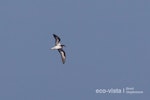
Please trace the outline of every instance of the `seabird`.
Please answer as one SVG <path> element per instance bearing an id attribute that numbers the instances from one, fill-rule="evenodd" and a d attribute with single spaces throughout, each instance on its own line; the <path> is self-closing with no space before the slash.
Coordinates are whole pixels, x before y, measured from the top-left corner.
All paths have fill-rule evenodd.
<path id="1" fill-rule="evenodd" d="M 54 50 L 58 50 L 61 56 L 62 61 L 63 65 L 65 63 L 66 55 L 64 49 L 63 51 L 63 47 L 65 47 L 65 45 L 62 45 L 60 42 L 61 40 L 57 35 L 53 34 L 53 35 L 55 39 L 55 46 L 50 49 Z"/>

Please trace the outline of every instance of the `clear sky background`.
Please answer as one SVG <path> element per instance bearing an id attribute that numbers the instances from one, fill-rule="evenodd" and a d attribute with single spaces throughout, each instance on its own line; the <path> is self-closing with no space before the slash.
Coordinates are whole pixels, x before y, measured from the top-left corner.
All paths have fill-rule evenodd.
<path id="1" fill-rule="evenodd" d="M 150 97 L 150 77 L 150 22 L 150 0 L 0 0 L 0 100 L 148 100 Z M 126 87 L 133 87 L 137 90 L 143 90 L 144 94 L 135 94 L 131 95 L 127 94 L 96 94 L 95 89 L 125 88 Z M 67 57 L 66 63 L 62 64 L 59 53 L 50 49 L 54 44 L 54 39 L 52 35 L 54 33 L 61 37 L 62 43 L 66 45 L 65 49 Z"/>

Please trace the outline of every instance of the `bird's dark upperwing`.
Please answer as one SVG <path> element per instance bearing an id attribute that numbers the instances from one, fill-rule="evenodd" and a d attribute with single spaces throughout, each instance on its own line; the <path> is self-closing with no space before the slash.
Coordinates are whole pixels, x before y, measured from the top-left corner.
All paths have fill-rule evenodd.
<path id="1" fill-rule="evenodd" d="M 53 35 L 55 39 L 55 45 L 57 45 L 60 41 L 61 40 L 57 35 L 53 34 Z"/>
<path id="2" fill-rule="evenodd" d="M 60 53 L 63 64 L 65 63 L 66 57 L 65 51 L 62 49 L 58 49 L 59 53 Z"/>

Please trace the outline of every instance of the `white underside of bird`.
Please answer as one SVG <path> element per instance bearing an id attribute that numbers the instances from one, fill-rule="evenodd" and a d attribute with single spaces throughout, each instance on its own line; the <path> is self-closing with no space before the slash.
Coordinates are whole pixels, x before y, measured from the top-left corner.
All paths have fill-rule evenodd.
<path id="1" fill-rule="evenodd" d="M 50 49 L 54 50 L 57 50 L 62 48 L 61 44 L 60 43 L 55 46 Z"/>

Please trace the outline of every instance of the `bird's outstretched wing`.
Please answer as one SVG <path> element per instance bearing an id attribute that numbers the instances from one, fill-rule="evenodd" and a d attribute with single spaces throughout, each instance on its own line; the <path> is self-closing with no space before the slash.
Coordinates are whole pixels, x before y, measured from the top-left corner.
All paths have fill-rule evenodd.
<path id="1" fill-rule="evenodd" d="M 59 44 L 60 40 L 61 40 L 57 35 L 53 34 L 53 35 L 55 39 L 55 45 Z"/>
<path id="2" fill-rule="evenodd" d="M 65 63 L 66 57 L 65 51 L 62 49 L 58 49 L 59 53 L 60 53 L 63 64 Z"/>

